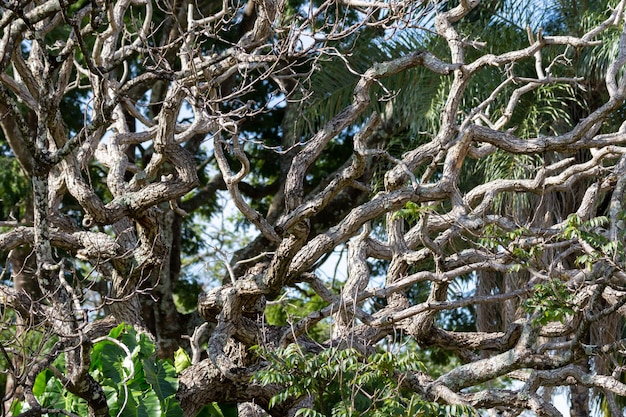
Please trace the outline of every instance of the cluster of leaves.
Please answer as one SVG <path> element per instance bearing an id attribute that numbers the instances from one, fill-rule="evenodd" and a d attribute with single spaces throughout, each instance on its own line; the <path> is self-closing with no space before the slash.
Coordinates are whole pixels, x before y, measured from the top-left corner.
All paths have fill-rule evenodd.
<path id="1" fill-rule="evenodd" d="M 394 217 L 398 217 L 402 218 L 406 221 L 411 225 L 416 224 L 424 214 L 435 211 L 435 208 L 431 206 L 425 206 L 417 204 L 413 202 L 409 201 L 403 208 L 394 213 Z"/>
<path id="2" fill-rule="evenodd" d="M 527 228 L 521 227 L 511 231 L 504 230 L 496 225 L 488 225 L 485 230 L 485 234 L 479 241 L 480 244 L 489 249 L 494 250 L 506 250 L 517 262 L 510 267 L 511 272 L 518 272 L 524 267 L 529 265 L 542 254 L 543 249 L 540 244 L 526 245 L 523 241 L 524 237 L 532 235 Z"/>
<path id="3" fill-rule="evenodd" d="M 615 259 L 624 262 L 624 248 L 622 239 L 611 240 L 603 227 L 610 222 L 608 217 L 604 216 L 598 216 L 583 222 L 575 213 L 569 215 L 562 233 L 562 238 L 568 240 L 574 239 L 579 241 L 585 250 L 585 253 L 576 258 L 576 265 L 585 265 L 586 269 L 591 269 L 592 265 L 601 258 Z M 622 212 L 619 217 L 619 221 L 623 221 L 626 213 Z"/>
<path id="4" fill-rule="evenodd" d="M 154 360 L 154 344 L 146 335 L 138 333 L 129 326 L 123 324 L 111 330 L 108 337 L 103 338 L 94 344 L 91 356 L 91 374 L 101 384 L 106 395 L 111 415 L 120 416 L 182 416 L 182 412 L 174 397 L 178 386 L 176 372 L 173 365 L 168 361 Z M 61 380 L 57 375 L 65 370 L 65 357 L 61 354 L 51 366 L 37 375 L 33 389 L 33 393 L 44 409 L 63 409 L 79 415 L 88 415 L 87 405 L 82 399 L 66 391 Z M 26 402 L 15 402 L 12 407 L 13 415 L 29 409 Z"/>
<path id="5" fill-rule="evenodd" d="M 284 326 L 291 322 L 301 319 L 313 312 L 318 311 L 325 307 L 328 303 L 325 301 L 310 288 L 296 287 L 293 289 L 287 290 L 280 299 L 279 301 L 268 305 L 265 311 L 265 318 L 268 324 L 275 326 Z M 325 320 L 310 328 L 308 332 L 308 336 L 317 341 L 323 341 L 329 336 L 329 324 Z"/>
<path id="6" fill-rule="evenodd" d="M 90 373 L 102 387 L 106 396 L 110 415 L 120 417 L 183 417 L 183 412 L 175 397 L 178 387 L 177 374 L 191 363 L 183 350 L 177 352 L 175 364 L 170 361 L 156 358 L 154 342 L 147 336 L 134 330 L 130 325 L 122 324 L 111 330 L 107 337 L 101 338 L 92 346 Z M 33 393 L 43 408 L 49 410 L 66 410 L 77 415 L 89 415 L 85 401 L 73 394 L 66 391 L 61 377 L 65 369 L 65 357 L 61 354 L 52 365 L 38 374 L 33 387 Z M 208 404 L 197 416 L 202 417 L 237 417 L 237 409 L 235 405 L 219 404 Z M 28 410 L 29 406 L 26 401 L 15 401 L 11 409 L 14 416 Z"/>
<path id="7" fill-rule="evenodd" d="M 533 321 L 538 324 L 545 325 L 551 322 L 564 322 L 567 315 L 574 314 L 574 305 L 572 301 L 572 295 L 563 281 L 557 280 L 551 280 L 544 283 L 540 283 L 534 286 L 533 295 L 523 302 L 522 307 L 526 312 L 533 314 Z"/>
<path id="8" fill-rule="evenodd" d="M 388 351 L 378 352 L 366 357 L 353 348 L 344 349 L 335 347 L 325 349 L 318 353 L 304 353 L 297 344 L 292 344 L 287 347 L 273 350 L 257 347 L 256 351 L 270 365 L 255 375 L 254 380 L 264 385 L 276 384 L 285 388 L 270 400 L 270 408 L 289 400 L 295 400 L 311 396 L 314 400 L 314 408 L 301 408 L 295 416 L 316 417 L 331 416 L 366 416 L 370 417 L 397 416 L 432 416 L 475 415 L 474 411 L 466 407 L 452 406 L 444 406 L 423 400 L 415 393 L 403 390 L 399 382 L 403 373 L 423 370 L 424 366 L 415 351 L 404 350 L 394 353 Z"/>
<path id="9" fill-rule="evenodd" d="M 12 348 L 11 343 L 13 342 L 18 346 L 23 348 L 23 352 L 27 353 L 28 357 L 39 357 L 50 351 L 54 346 L 58 339 L 40 324 L 31 322 L 28 323 L 30 327 L 28 332 L 22 331 L 23 323 L 19 321 L 18 316 L 12 309 L 0 306 L 0 387 L 5 393 L 9 372 L 14 371 L 21 372 L 33 365 L 29 362 L 25 363 L 15 363 L 11 358 Z"/>

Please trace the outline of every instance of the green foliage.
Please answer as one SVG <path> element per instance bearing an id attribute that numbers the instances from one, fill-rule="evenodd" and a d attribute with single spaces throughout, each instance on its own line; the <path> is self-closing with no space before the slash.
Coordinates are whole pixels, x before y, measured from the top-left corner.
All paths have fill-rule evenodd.
<path id="1" fill-rule="evenodd" d="M 162 360 L 155 357 L 155 345 L 145 334 L 136 332 L 133 328 L 124 323 L 111 330 L 108 337 L 101 338 L 94 344 L 91 355 L 91 374 L 104 390 L 111 415 L 119 417 L 182 417 L 183 413 L 175 397 L 178 387 L 178 373 L 190 364 L 189 358 L 183 350 L 176 352 L 174 365 L 170 360 Z M 33 394 L 44 408 L 67 410 L 78 415 L 88 415 L 87 403 L 75 395 L 66 391 L 61 380 L 51 368 L 43 371 L 37 375 L 33 389 Z M 236 406 L 232 412 L 232 405 L 223 405 L 215 403 L 204 409 L 197 415 L 201 417 L 237 417 Z M 26 402 L 15 402 L 12 407 L 14 415 L 29 409 Z M 62 355 L 53 363 L 54 369 L 62 373 L 65 369 L 64 356 Z"/>
<path id="2" fill-rule="evenodd" d="M 521 227 L 511 231 L 507 231 L 502 229 L 496 225 L 488 225 L 485 229 L 483 236 L 478 242 L 483 246 L 492 250 L 505 250 L 515 259 L 515 263 L 510 268 L 510 272 L 518 272 L 524 268 L 531 265 L 542 253 L 543 249 L 540 244 L 529 244 L 523 240 L 525 236 L 533 236 L 527 228 Z"/>
<path id="3" fill-rule="evenodd" d="M 284 388 L 270 400 L 270 407 L 274 407 L 289 400 L 294 400 L 310 395 L 314 400 L 314 408 L 302 408 L 296 415 L 317 417 L 322 416 L 432 416 L 455 415 L 474 415 L 473 411 L 467 407 L 443 406 L 423 400 L 414 393 L 403 390 L 398 382 L 404 373 L 424 370 L 424 366 L 414 351 L 406 350 L 399 352 L 381 351 L 366 357 L 354 349 L 327 348 L 318 353 L 303 353 L 298 345 L 292 344 L 287 347 L 273 350 L 257 347 L 256 352 L 270 364 L 254 376 L 255 381 L 264 385 L 276 384 Z"/>
<path id="4" fill-rule="evenodd" d="M 183 254 L 192 256 L 197 254 L 203 250 L 206 250 L 206 240 L 203 234 L 202 225 L 206 222 L 210 220 L 210 216 L 206 217 L 198 213 L 194 213 L 194 215 L 184 219 L 183 221 L 181 233 L 181 250 Z"/>
<path id="5" fill-rule="evenodd" d="M 482 178 L 484 182 L 493 181 L 500 179 L 528 179 L 532 177 L 543 164 L 543 158 L 539 155 L 514 155 L 501 151 L 497 151 L 492 154 L 477 161 L 473 173 L 476 176 Z M 531 205 L 530 197 L 524 193 L 498 193 L 494 200 L 493 206 L 497 212 L 507 212 L 517 215 L 526 212 L 530 209 Z"/>
<path id="6" fill-rule="evenodd" d="M 203 291 L 202 286 L 198 281 L 184 274 L 179 280 L 174 283 L 173 293 L 176 306 L 178 310 L 185 313 L 196 310 L 197 306 L 198 295 Z"/>
<path id="7" fill-rule="evenodd" d="M 16 159 L 12 157 L 1 155 L 0 160 L 0 215 L 2 219 L 7 219 L 11 214 L 18 219 L 23 218 L 25 207 L 25 199 L 30 193 L 30 183 L 27 178 L 23 175 L 22 171 Z"/>
<path id="8" fill-rule="evenodd" d="M 564 322 L 566 316 L 575 313 L 571 292 L 569 292 L 565 283 L 559 280 L 551 280 L 544 283 L 540 283 L 534 286 L 533 295 L 523 302 L 522 306 L 524 310 L 533 315 L 533 322 L 543 325 L 552 322 Z"/>
<path id="9" fill-rule="evenodd" d="M 311 77 L 309 89 L 310 94 L 298 110 L 298 118 L 295 122 L 296 136 L 306 138 L 318 130 L 322 125 L 330 120 L 353 100 L 353 91 L 359 79 L 359 75 L 365 72 L 373 62 L 383 62 L 422 49 L 431 49 L 430 38 L 424 36 L 423 32 L 407 30 L 396 34 L 390 38 L 365 28 L 356 35 L 356 39 L 337 46 L 338 51 L 345 52 L 343 58 L 333 55 L 319 60 L 320 71 L 315 72 Z M 417 142 L 423 143 L 431 139 L 422 132 L 434 132 L 440 123 L 441 109 L 444 103 L 447 83 L 443 77 L 422 68 L 416 68 L 382 79 L 380 84 L 372 88 L 370 110 L 364 112 L 362 117 L 357 120 L 357 125 L 365 120 L 366 115 L 375 110 L 391 123 L 386 126 L 389 139 L 387 147 L 393 155 L 400 155 Z M 432 14 L 423 14 L 420 19 L 428 20 L 432 18 Z M 433 7 L 427 3 L 422 6 L 416 6 L 417 9 Z M 336 153 L 330 152 L 327 157 L 334 158 Z"/>
<path id="10" fill-rule="evenodd" d="M 34 323 L 29 323 L 30 327 L 28 332 L 22 331 L 22 326 L 17 326 L 18 320 L 18 316 L 13 309 L 2 307 L 0 309 L 0 392 L 4 392 L 6 385 L 8 372 L 11 368 L 12 357 L 15 350 L 14 346 L 19 346 L 23 355 L 30 358 L 40 358 L 52 350 L 59 339 L 50 333 L 46 326 Z M 18 366 L 18 373 L 24 370 Z M 12 413 L 16 415 L 20 413 Z"/>
<path id="11" fill-rule="evenodd" d="M 187 353 L 183 348 L 179 348 L 174 354 L 174 365 L 176 372 L 180 374 L 183 370 L 190 366 L 191 366 L 191 359 Z"/>
<path id="12" fill-rule="evenodd" d="M 278 301 L 267 306 L 265 310 L 265 318 L 268 324 L 276 326 L 283 326 L 296 321 L 305 317 L 312 312 L 319 311 L 328 304 L 316 293 L 308 288 L 302 288 L 298 287 L 295 291 L 290 290 L 281 297 Z M 326 339 L 329 334 L 329 325 L 325 322 L 321 322 L 309 329 L 308 334 L 312 339 L 320 342 Z"/>
<path id="13" fill-rule="evenodd" d="M 398 217 L 403 219 L 407 221 L 410 225 L 414 225 L 421 217 L 425 212 L 433 211 L 433 207 L 426 207 L 410 201 L 409 200 L 403 208 L 394 213 L 394 217 Z"/>
<path id="14" fill-rule="evenodd" d="M 624 261 L 624 247 L 623 243 L 624 231 L 619 231 L 619 239 L 611 241 L 603 227 L 609 223 L 609 218 L 605 216 L 600 216 L 592 218 L 586 221 L 582 221 L 575 213 L 569 215 L 565 223 L 565 226 L 559 237 L 566 240 L 574 239 L 579 241 L 583 247 L 584 253 L 576 258 L 576 265 L 583 265 L 590 270 L 594 263 L 602 258 L 622 262 Z M 626 212 L 620 213 L 618 221 L 623 221 Z"/>

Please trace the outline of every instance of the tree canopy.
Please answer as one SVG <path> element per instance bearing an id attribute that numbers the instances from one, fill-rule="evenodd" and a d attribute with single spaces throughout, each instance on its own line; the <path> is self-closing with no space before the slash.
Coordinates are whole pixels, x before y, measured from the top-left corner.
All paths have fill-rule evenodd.
<path id="1" fill-rule="evenodd" d="M 439 1 L 373 0 L 251 0 L 247 2 L 200 0 L 7 0 L 0 2 L 0 316 L 0 378 L 2 415 L 177 416 L 358 416 L 516 415 L 563 416 L 554 398 L 568 396 L 570 416 L 624 415 L 626 391 L 624 368 L 626 297 L 626 121 L 626 1 L 443 0 Z"/>

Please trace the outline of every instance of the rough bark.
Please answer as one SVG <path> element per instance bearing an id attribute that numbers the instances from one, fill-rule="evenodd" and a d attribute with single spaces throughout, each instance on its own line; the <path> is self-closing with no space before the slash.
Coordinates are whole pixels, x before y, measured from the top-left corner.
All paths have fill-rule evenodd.
<path id="1" fill-rule="evenodd" d="M 4 405 L 22 396 L 36 413 L 44 413 L 33 393 L 34 379 L 63 354 L 65 359 L 64 388 L 87 401 L 90 416 L 109 415 L 103 388 L 89 372 L 92 341 L 123 321 L 154 338 L 161 358 L 170 358 L 187 335 L 194 363 L 180 374 L 178 398 L 186 416 L 192 416 L 209 402 L 238 403 L 241 415 L 293 415 L 320 402 L 319 392 L 309 392 L 270 408 L 271 398 L 288 387 L 254 382 L 251 377 L 270 366 L 252 348 L 276 349 L 296 344 L 302 355 L 351 346 L 366 357 L 383 345 L 455 355 L 460 364 L 430 376 L 430 369 L 388 371 L 399 387 L 426 401 L 469 406 L 514 416 L 527 409 L 543 416 L 561 415 L 542 393 L 556 386 L 569 386 L 574 413 L 588 414 L 589 396 L 603 391 L 612 410 L 617 410 L 616 396 L 625 396 L 621 364 L 625 342 L 617 333 L 626 311 L 623 207 L 626 190 L 626 132 L 620 120 L 626 100 L 624 0 L 586 30 L 546 34 L 528 29 L 524 46 L 485 45 L 467 29 L 481 6 L 478 0 L 447 4 L 347 0 L 295 6 L 282 0 L 254 0 L 236 7 L 227 2 L 94 1 L 73 3 L 53 0 L 0 4 L 0 125 L 6 146 L 32 184 L 32 214 L 26 223 L 1 219 L 0 249 L 12 267 L 12 281 L 0 284 L 0 304 L 14 314 L 21 331 L 2 348 L 14 369 L 34 365 L 20 373 L 13 370 Z M 221 194 L 256 235 L 244 245 L 230 243 L 228 255 L 213 245 L 209 254 L 184 254 L 183 234 L 220 210 L 209 206 Z M 198 296 L 198 314 L 210 324 L 184 335 L 191 316 L 178 312 L 173 291 L 190 255 L 198 263 L 220 259 L 227 274 L 205 281 L 213 286 Z M 327 114 L 315 113 L 316 71 L 340 62 L 354 79 L 346 98 Z M 554 121 L 563 106 L 530 115 L 541 125 L 536 132 L 520 128 L 529 103 L 558 85 L 557 99 L 571 102 L 571 121 Z M 293 293 L 324 303 L 313 311 L 301 311 L 282 325 L 266 323 L 268 308 L 288 302 Z M 575 76 L 577 59 L 603 42 L 615 45 L 615 54 L 591 75 Z M 521 175 L 486 175 L 478 170 L 503 154 L 515 165 L 526 156 L 541 160 Z M 428 112 L 437 114 L 415 132 L 407 117 L 425 118 L 395 99 L 405 91 L 431 102 Z M 334 250 L 347 247 L 346 282 L 325 279 L 319 269 Z M 39 357 L 19 349 L 19 337 L 29 326 L 54 340 Z M 358 43 L 378 32 L 374 39 L 389 56 L 380 59 L 359 56 Z M 322 322 L 333 326 L 324 339 L 312 341 L 308 335 Z M 471 317 L 466 329 L 458 330 L 450 318 L 459 311 Z M 416 74 L 437 84 L 437 92 L 428 97 Z M 487 91 L 475 87 L 493 76 L 502 78 Z M 67 118 L 68 107 L 84 113 L 80 124 Z M 414 31 L 421 33 L 419 43 L 399 44 Z M 499 385 L 506 378 L 520 379 L 522 388 Z M 584 87 L 598 96 L 581 106 Z M 267 115 L 275 126 L 256 130 Z M 67 104 L 78 96 L 85 99 L 78 107 Z M 528 206 L 514 206 L 516 197 L 524 198 Z M 399 47 L 387 51 L 383 41 Z"/>

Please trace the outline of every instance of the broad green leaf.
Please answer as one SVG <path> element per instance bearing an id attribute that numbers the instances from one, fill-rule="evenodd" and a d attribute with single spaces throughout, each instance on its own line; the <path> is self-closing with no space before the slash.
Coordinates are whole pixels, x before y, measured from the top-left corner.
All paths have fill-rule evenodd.
<path id="1" fill-rule="evenodd" d="M 118 339 L 125 345 L 127 346 L 134 358 L 140 350 L 140 346 L 138 344 L 138 336 L 136 331 L 131 327 L 127 327 L 123 333 L 122 333 Z"/>
<path id="2" fill-rule="evenodd" d="M 178 388 L 178 382 L 175 369 L 168 361 L 159 361 L 155 362 L 148 360 L 143 360 L 143 367 L 146 380 L 151 386 L 155 393 L 161 401 L 175 394 Z"/>
<path id="3" fill-rule="evenodd" d="M 112 416 L 117 416 L 120 408 L 119 397 L 124 395 L 123 390 L 123 386 L 113 384 L 111 380 L 106 380 L 101 383 L 105 396 L 107 400 L 107 404 L 109 408 L 109 414 Z M 121 392 L 118 396 L 118 389 Z"/>
<path id="4" fill-rule="evenodd" d="M 217 403 L 217 405 L 223 414 L 224 417 L 238 417 L 238 408 L 236 404 L 230 403 Z"/>
<path id="5" fill-rule="evenodd" d="M 150 385 L 146 380 L 145 373 L 143 367 L 143 360 L 136 357 L 133 358 L 134 368 L 135 372 L 132 378 L 128 383 L 129 388 L 135 392 L 141 392 L 152 389 Z"/>
<path id="6" fill-rule="evenodd" d="M 139 348 L 139 352 L 140 357 L 145 358 L 149 357 L 155 352 L 155 347 L 154 343 L 147 335 L 143 333 L 137 334 L 135 332 L 135 339 Z"/>
<path id="7" fill-rule="evenodd" d="M 18 415 L 22 412 L 23 408 L 24 402 L 16 400 L 14 400 L 10 408 L 12 415 Z"/>
<path id="8" fill-rule="evenodd" d="M 162 417 L 184 417 L 184 414 L 177 401 L 174 397 L 165 399 L 162 403 Z"/>
<path id="9" fill-rule="evenodd" d="M 95 362 L 98 363 L 100 370 L 104 378 L 109 378 L 119 385 L 127 376 L 128 372 L 123 365 L 123 362 L 126 356 L 124 351 L 117 346 L 105 340 L 97 345 L 101 345 L 97 350 L 94 348 L 93 356 L 95 356 Z"/>
<path id="10" fill-rule="evenodd" d="M 137 402 L 137 417 L 156 417 L 161 416 L 161 406 L 158 398 L 154 391 L 148 390 L 141 393 L 135 398 Z M 133 396 L 137 395 L 133 392 Z"/>
<path id="11" fill-rule="evenodd" d="M 126 397 L 122 387 L 119 392 L 118 403 L 121 409 L 123 407 L 120 417 L 159 417 L 162 415 L 160 403 L 156 395 L 153 391 L 149 390 L 142 392 L 128 390 L 128 396 Z"/>
<path id="12" fill-rule="evenodd" d="M 120 335 L 126 330 L 128 326 L 125 323 L 121 323 L 110 331 L 109 334 L 110 337 L 115 339 L 119 339 Z"/>
<path id="13" fill-rule="evenodd" d="M 32 389 L 33 394 L 37 397 L 43 394 L 46 389 L 46 385 L 48 380 L 52 375 L 50 371 L 46 369 L 38 374 L 36 377 L 35 382 Z"/>
<path id="14" fill-rule="evenodd" d="M 191 365 L 191 360 L 189 356 L 185 350 L 181 347 L 175 352 L 174 357 L 174 366 L 177 373 L 181 373 L 185 369 Z"/>
<path id="15" fill-rule="evenodd" d="M 48 380 L 46 384 L 45 392 L 39 397 L 39 401 L 42 407 L 49 408 L 55 408 L 62 409 L 65 407 L 64 388 L 60 381 L 56 377 L 52 376 Z"/>
<path id="16" fill-rule="evenodd" d="M 123 387 L 120 387 L 118 398 L 118 410 L 121 410 L 121 414 L 119 414 L 119 417 L 138 417 L 138 402 L 131 393 L 130 390 L 124 391 Z"/>

